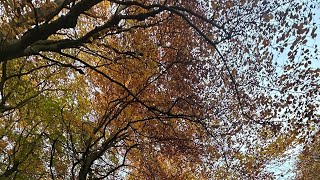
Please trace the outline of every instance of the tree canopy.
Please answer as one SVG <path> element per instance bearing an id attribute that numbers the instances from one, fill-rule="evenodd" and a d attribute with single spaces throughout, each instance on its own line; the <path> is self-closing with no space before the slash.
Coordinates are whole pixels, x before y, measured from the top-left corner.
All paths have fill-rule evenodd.
<path id="1" fill-rule="evenodd" d="M 0 177 L 8 179 L 259 179 L 272 179 L 276 176 L 265 168 L 272 162 L 286 156 L 287 151 L 298 145 L 302 147 L 302 154 L 314 157 L 318 150 L 317 139 L 319 135 L 319 89 L 320 75 L 318 38 L 319 16 L 315 13 L 320 7 L 319 1 L 277 0 L 220 0 L 214 1 L 200 0 L 0 0 L 0 151 Z M 301 155 L 297 163 L 297 178 L 313 176 L 303 164 L 306 158 Z M 314 162 L 312 167 L 319 168 Z"/>

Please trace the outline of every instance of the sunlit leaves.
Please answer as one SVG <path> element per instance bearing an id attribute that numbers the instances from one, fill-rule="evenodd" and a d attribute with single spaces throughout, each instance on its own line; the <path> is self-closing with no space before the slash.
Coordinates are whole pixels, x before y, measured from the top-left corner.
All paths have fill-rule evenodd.
<path id="1" fill-rule="evenodd" d="M 1 73 L 0 88 L 1 96 L 0 157 L 2 161 L 0 167 L 1 175 L 8 178 L 33 179 L 69 179 L 104 178 L 123 179 L 127 178 L 198 179 L 269 179 L 273 175 L 265 170 L 267 164 L 283 155 L 292 145 L 311 141 L 318 130 L 318 103 L 319 69 L 315 66 L 318 47 L 310 42 L 318 36 L 314 12 L 314 2 L 302 2 L 290 0 L 276 1 L 131 1 L 86 0 L 76 1 L 16 1 L 1 1 L 1 40 L 0 49 Z"/>

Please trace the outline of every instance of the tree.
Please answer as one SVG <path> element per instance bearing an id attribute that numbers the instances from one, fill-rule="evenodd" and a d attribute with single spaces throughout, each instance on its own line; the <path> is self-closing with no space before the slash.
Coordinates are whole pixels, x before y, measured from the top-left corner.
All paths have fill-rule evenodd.
<path id="1" fill-rule="evenodd" d="M 305 146 L 304 150 L 303 151 L 298 158 L 299 158 L 296 168 L 297 173 L 296 174 L 296 179 L 315 179 L 319 178 L 319 174 L 317 173 L 319 169 L 319 142 L 320 141 L 316 140 L 315 141 Z"/>
<path id="2" fill-rule="evenodd" d="M 147 178 L 171 179 L 248 178 L 269 178 L 273 175 L 265 170 L 266 163 L 280 155 L 304 134 L 297 129 L 302 125 L 290 117 L 293 113 L 301 113 L 299 109 L 287 114 L 282 112 L 297 108 L 301 100 L 294 101 L 298 96 L 288 93 L 290 89 L 300 88 L 300 84 L 293 83 L 294 77 L 303 75 L 317 87 L 318 70 L 311 70 L 309 60 L 297 60 L 298 45 L 307 43 L 306 35 L 316 38 L 314 26 L 307 26 L 313 19 L 312 10 L 316 2 L 307 3 L 290 0 L 276 1 L 204 1 L 190 0 L 186 1 L 168 0 L 123 1 L 113 0 L 36 0 L 0 1 L 1 15 L 0 49 L 1 75 L 0 87 L 1 97 L 0 109 L 1 115 L 0 140 L 1 154 L 0 175 L 10 179 L 92 179 L 117 178 L 124 179 Z M 288 55 L 292 60 L 282 68 L 288 71 L 277 75 L 278 66 L 274 64 L 273 54 L 275 50 L 283 51 L 291 47 Z M 306 15 L 297 18 L 294 14 L 304 8 Z M 303 49 L 306 57 L 314 57 L 307 50 Z M 274 40 L 280 45 L 272 50 Z M 316 108 L 317 102 L 305 105 Z M 280 123 L 276 119 L 284 114 Z M 298 69 L 302 64 L 306 64 L 304 69 Z M 313 85 L 308 85 L 311 94 Z M 292 35 L 293 42 L 287 42 Z"/>

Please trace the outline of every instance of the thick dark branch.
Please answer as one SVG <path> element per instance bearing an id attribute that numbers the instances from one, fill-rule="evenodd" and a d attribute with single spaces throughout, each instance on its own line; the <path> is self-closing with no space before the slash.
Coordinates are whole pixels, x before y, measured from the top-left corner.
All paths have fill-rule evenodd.
<path id="1" fill-rule="evenodd" d="M 82 0 L 74 6 L 72 8 L 65 16 L 63 15 L 58 18 L 50 23 L 46 23 L 39 26 L 31 29 L 26 32 L 21 38 L 21 39 L 6 43 L 3 46 L 0 58 L 0 62 L 28 55 L 31 55 L 24 52 L 26 48 L 27 48 L 31 45 L 40 40 L 44 40 L 55 33 L 59 30 L 68 28 L 72 28 L 76 26 L 78 17 L 84 12 L 88 10 L 93 6 L 97 4 L 103 0 Z"/>
<path id="2" fill-rule="evenodd" d="M 110 19 L 103 25 L 97 27 L 90 31 L 82 37 L 75 40 L 60 40 L 56 41 L 52 40 L 42 40 L 47 38 L 47 36 L 40 39 L 38 38 L 35 42 L 31 36 L 39 36 L 31 33 L 34 32 L 30 32 L 26 34 L 26 38 L 24 35 L 18 43 L 23 40 L 25 41 L 30 35 L 30 40 L 34 41 L 31 45 L 28 41 L 28 47 L 24 46 L 20 48 L 24 49 L 19 51 L 18 46 L 16 46 L 13 48 L 7 47 L 3 55 L 0 59 L 0 61 L 6 59 L 11 59 L 24 56 L 36 55 L 43 51 L 52 51 L 56 52 L 64 49 L 71 48 L 75 48 L 80 46 L 85 43 L 90 42 L 90 39 L 94 38 L 94 39 L 104 34 L 103 30 L 112 30 L 111 28 L 116 26 L 120 20 L 125 19 L 134 19 L 139 21 L 143 21 L 150 17 L 154 17 L 164 10 L 156 10 L 145 13 L 141 13 L 134 15 L 115 15 Z M 14 50 L 17 53 L 10 53 L 10 49 Z M 43 28 L 43 26 L 39 26 L 39 29 Z M 51 31 L 50 35 L 55 32 Z M 67 14 L 65 17 L 67 18 Z M 5 55 L 10 54 L 12 55 Z"/>

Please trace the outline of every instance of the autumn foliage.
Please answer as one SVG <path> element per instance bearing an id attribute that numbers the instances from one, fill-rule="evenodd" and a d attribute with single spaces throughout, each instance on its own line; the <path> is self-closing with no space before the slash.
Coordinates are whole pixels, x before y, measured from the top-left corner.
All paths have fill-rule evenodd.
<path id="1" fill-rule="evenodd" d="M 248 1 L 164 0 L 9 0 L 0 2 L 0 73 L 0 177 L 7 179 L 272 179 L 276 176 L 265 168 L 297 144 L 306 147 L 318 136 L 319 122 L 319 62 L 317 58 L 319 48 L 313 43 L 317 38 L 317 24 L 315 12 L 319 5 L 316 1 L 304 2 L 293 0 Z M 302 175 L 306 172 L 301 164 Z"/>

